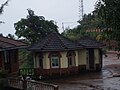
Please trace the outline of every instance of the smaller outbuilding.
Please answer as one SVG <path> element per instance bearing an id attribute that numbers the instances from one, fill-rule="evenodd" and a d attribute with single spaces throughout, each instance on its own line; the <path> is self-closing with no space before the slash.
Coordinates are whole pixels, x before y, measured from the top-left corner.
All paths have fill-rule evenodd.
<path id="1" fill-rule="evenodd" d="M 84 47 L 83 51 L 81 52 L 82 51 L 77 51 L 82 53 L 80 54 L 79 52 L 79 56 L 83 57 L 85 57 L 81 59 L 81 61 L 79 59 L 80 64 L 82 62 L 80 61 L 84 62 L 84 65 L 82 65 L 81 70 L 86 70 L 93 71 L 97 70 L 95 71 L 101 70 L 102 66 L 102 50 L 103 46 L 104 46 L 106 45 L 101 42 L 98 42 L 98 41 L 88 36 L 84 36 L 82 37 L 77 41 L 78 43 L 78 45 L 83 45 Z M 85 56 L 82 56 L 80 55 L 84 52 L 87 53 L 83 55 Z"/>
<path id="2" fill-rule="evenodd" d="M 76 42 L 77 41 L 73 41 L 65 37 L 57 32 L 52 32 L 40 41 L 37 43 L 33 45 L 29 48 L 30 52 L 31 50 L 33 54 L 34 67 L 36 70 L 36 74 L 41 76 L 48 77 L 60 76 L 76 74 L 81 73 L 81 71 L 96 71 L 101 70 L 102 66 L 102 48 L 103 44 L 87 36 L 85 36 L 80 39 Z"/>
<path id="3" fill-rule="evenodd" d="M 9 74 L 13 74 L 18 73 L 19 69 L 19 64 L 18 59 L 19 61 L 18 57 L 19 59 L 18 52 L 19 49 L 28 47 L 28 45 L 27 44 L 17 40 L 11 39 L 6 37 L 0 36 L 0 70 L 4 70 L 8 71 Z"/>

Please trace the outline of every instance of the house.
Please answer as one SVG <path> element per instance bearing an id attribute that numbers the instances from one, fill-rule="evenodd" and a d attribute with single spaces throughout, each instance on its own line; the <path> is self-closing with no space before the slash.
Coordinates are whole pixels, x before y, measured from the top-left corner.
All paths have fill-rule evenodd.
<path id="1" fill-rule="evenodd" d="M 36 68 L 36 74 L 42 76 L 46 77 L 51 76 L 61 76 L 75 74 L 80 73 L 80 71 L 93 70 L 91 71 L 100 70 L 102 67 L 102 55 L 101 51 L 103 44 L 100 43 L 91 38 L 86 37 L 82 37 L 81 39 L 76 42 L 69 39 L 56 32 L 52 32 L 39 42 L 35 44 L 30 47 L 29 46 L 29 50 L 33 52 L 34 68 Z"/>
<path id="2" fill-rule="evenodd" d="M 0 36 L 0 70 L 7 70 L 10 74 L 18 72 L 19 68 L 18 57 L 19 57 L 18 55 L 18 51 L 20 48 L 24 48 L 28 45 L 24 43 L 17 40 L 14 40 L 6 37 Z"/>
<path id="3" fill-rule="evenodd" d="M 91 71 L 97 70 L 101 70 L 102 66 L 102 47 L 105 45 L 103 43 L 99 42 L 92 38 L 88 36 L 84 36 L 82 37 L 78 40 L 78 42 L 79 44 L 84 46 L 85 47 L 81 50 L 78 50 L 78 54 L 79 58 L 78 63 L 79 61 L 79 66 L 80 70 L 93 70 Z"/>

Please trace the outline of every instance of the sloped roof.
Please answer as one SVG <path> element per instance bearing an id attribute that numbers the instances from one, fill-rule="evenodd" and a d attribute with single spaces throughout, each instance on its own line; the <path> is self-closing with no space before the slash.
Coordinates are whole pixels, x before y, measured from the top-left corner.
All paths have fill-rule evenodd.
<path id="1" fill-rule="evenodd" d="M 29 50 L 36 51 L 56 51 L 61 50 L 59 51 L 64 50 L 72 50 L 76 48 L 76 43 L 65 37 L 57 32 L 52 32 L 39 42 L 33 45 L 29 48 Z M 79 48 L 82 48 L 82 46 L 79 46 Z"/>
<path id="2" fill-rule="evenodd" d="M 7 49 L 21 48 L 24 47 L 29 46 L 27 44 L 17 40 L 11 39 L 6 37 L 0 36 L 0 50 Z"/>
<path id="3" fill-rule="evenodd" d="M 78 41 L 78 42 L 81 46 L 82 45 L 87 48 L 98 48 L 104 46 L 104 44 L 103 43 L 96 40 L 88 36 L 85 36 L 81 37 Z"/>

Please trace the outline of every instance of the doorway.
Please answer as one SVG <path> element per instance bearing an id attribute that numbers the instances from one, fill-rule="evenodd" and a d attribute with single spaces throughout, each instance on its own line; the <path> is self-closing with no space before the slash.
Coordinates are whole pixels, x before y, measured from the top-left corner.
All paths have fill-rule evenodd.
<path id="1" fill-rule="evenodd" d="M 95 70 L 95 64 L 94 53 L 94 49 L 88 49 L 88 70 Z"/>
<path id="2" fill-rule="evenodd" d="M 4 64 L 5 70 L 7 70 L 10 74 L 11 70 L 11 56 L 10 51 L 4 51 Z"/>

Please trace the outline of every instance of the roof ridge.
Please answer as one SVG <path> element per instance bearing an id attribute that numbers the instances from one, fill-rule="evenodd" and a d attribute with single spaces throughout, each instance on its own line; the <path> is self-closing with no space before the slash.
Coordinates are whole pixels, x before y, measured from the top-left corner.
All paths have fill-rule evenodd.
<path id="1" fill-rule="evenodd" d="M 59 35 L 56 35 L 62 43 L 62 45 L 66 48 L 67 48 L 63 41 L 61 40 L 60 36 L 64 38 L 61 34 L 57 33 Z"/>
<path id="2" fill-rule="evenodd" d="M 52 38 L 47 38 L 51 36 L 49 35 L 53 34 L 51 33 L 48 35 L 44 38 L 43 37 L 43 41 L 45 41 L 42 46 L 41 45 L 41 49 L 47 45 L 49 41 L 50 43 L 51 39 Z M 45 39 L 46 39 L 47 40 L 45 40 Z"/>
<path id="3" fill-rule="evenodd" d="M 103 46 L 102 43 L 102 42 L 96 40 L 96 39 L 89 36 L 85 36 L 81 37 L 78 41 L 78 43 L 85 46 L 86 47 L 98 47 Z"/>
<path id="4" fill-rule="evenodd" d="M 38 43 L 37 43 L 32 46 L 31 46 L 30 50 L 36 50 L 36 51 L 41 49 L 41 51 L 48 51 L 53 50 L 51 51 L 62 50 L 72 50 L 78 48 L 77 44 L 79 43 L 76 44 L 75 41 L 73 41 L 68 38 L 57 32 L 53 32 L 49 34 Z M 82 47 L 81 44 L 80 46 Z"/>
<path id="5" fill-rule="evenodd" d="M 9 44 L 16 46 L 17 45 L 11 44 L 13 43 L 6 42 L 2 40 L 0 40 L 2 42 Z"/>
<path id="6" fill-rule="evenodd" d="M 16 42 L 18 42 L 22 43 L 27 44 L 26 42 L 22 42 L 22 41 L 10 38 L 4 36 L 0 36 L 2 38 L 12 40 Z M 0 41 L 4 41 L 2 40 L 0 40 Z"/>
<path id="7" fill-rule="evenodd" d="M 62 41 L 60 37 L 62 37 L 66 39 L 69 39 L 67 38 L 66 38 L 57 32 L 52 32 L 45 38 L 47 38 L 52 35 L 55 34 L 57 36 L 55 37 L 59 37 L 58 38 L 61 42 L 63 47 L 67 48 L 63 41 Z M 51 41 L 50 37 L 48 41 L 47 39 L 47 41 L 42 47 L 46 46 L 47 43 Z"/>

